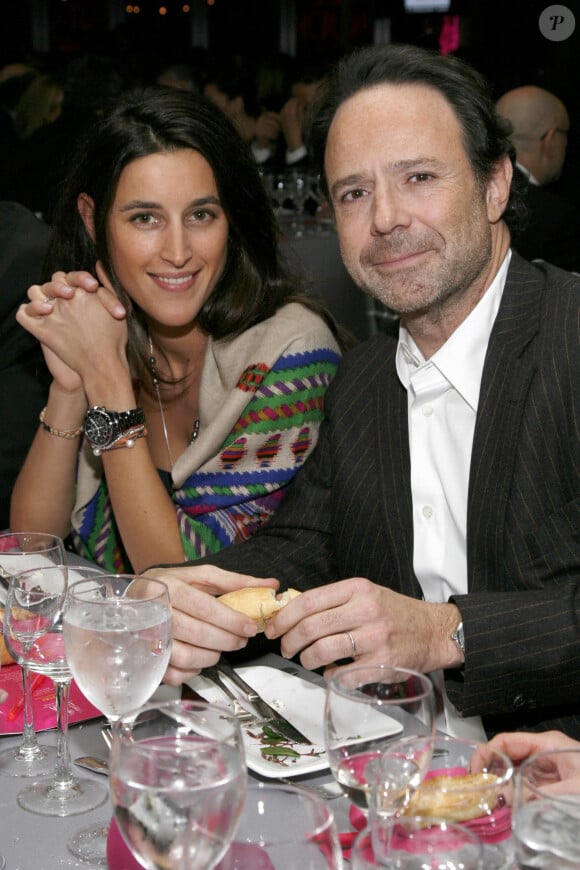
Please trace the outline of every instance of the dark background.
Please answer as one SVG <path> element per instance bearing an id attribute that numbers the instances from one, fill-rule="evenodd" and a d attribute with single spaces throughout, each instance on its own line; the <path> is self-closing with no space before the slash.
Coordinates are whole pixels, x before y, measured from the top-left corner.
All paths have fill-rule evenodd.
<path id="1" fill-rule="evenodd" d="M 376 19 L 390 19 L 392 41 L 436 46 L 443 19 L 441 14 L 406 14 L 403 0 L 201 0 L 139 0 L 139 15 L 126 11 L 132 5 L 122 0 L 0 0 L 0 68 L 8 62 L 23 60 L 30 51 L 45 53 L 51 64 L 64 67 L 71 57 L 90 50 L 116 56 L 121 64 L 134 63 L 141 70 L 156 70 L 162 60 L 195 60 L 199 44 L 219 63 L 221 58 L 266 58 L 281 50 L 305 59 L 315 57 L 329 63 L 356 46 L 373 42 Z M 461 41 L 458 53 L 487 76 L 496 96 L 516 85 L 534 83 L 553 91 L 564 101 L 572 118 L 567 160 L 560 192 L 580 191 L 577 179 L 580 148 L 580 0 L 566 0 L 564 4 L 576 15 L 576 31 L 563 42 L 552 42 L 541 35 L 537 22 L 541 12 L 553 3 L 544 0 L 451 0 L 449 13 L 459 16 Z M 166 8 L 166 15 L 158 14 L 161 4 Z"/>

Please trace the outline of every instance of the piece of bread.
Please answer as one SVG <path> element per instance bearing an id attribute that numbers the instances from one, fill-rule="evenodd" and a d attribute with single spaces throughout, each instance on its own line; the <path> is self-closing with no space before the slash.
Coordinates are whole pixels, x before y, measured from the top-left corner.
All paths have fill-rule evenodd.
<path id="1" fill-rule="evenodd" d="M 496 775 L 484 772 L 454 776 L 448 775 L 434 776 L 424 781 L 414 793 L 405 810 L 405 815 L 416 815 L 426 817 L 438 817 L 455 822 L 462 822 L 477 818 L 494 810 L 501 789 L 488 789 L 489 784 L 499 781 Z M 477 788 L 485 784 L 485 789 Z"/>
<path id="2" fill-rule="evenodd" d="M 243 613 L 256 622 L 259 631 L 263 631 L 266 621 L 294 598 L 301 594 L 297 589 L 289 589 L 277 596 L 274 589 L 267 587 L 246 587 L 241 589 L 226 593 L 218 597 L 218 600 L 235 610 Z"/>
<path id="3" fill-rule="evenodd" d="M 4 666 L 9 665 L 14 663 L 14 660 L 8 651 L 5 642 L 2 631 L 0 630 L 0 650 L 1 656 L 0 655 L 1 665 Z M 4 610 L 0 607 L 0 628 L 3 624 L 4 614 Z"/>

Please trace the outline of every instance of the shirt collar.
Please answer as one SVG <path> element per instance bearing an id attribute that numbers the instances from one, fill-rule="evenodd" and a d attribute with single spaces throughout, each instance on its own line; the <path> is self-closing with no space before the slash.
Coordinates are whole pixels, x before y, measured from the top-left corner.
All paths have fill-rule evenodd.
<path id="1" fill-rule="evenodd" d="M 520 171 L 527 179 L 529 183 L 535 186 L 539 186 L 539 182 L 528 168 L 516 161 L 516 166 Z"/>
<path id="2" fill-rule="evenodd" d="M 396 356 L 396 370 L 402 385 L 408 390 L 414 374 L 423 366 L 429 364 L 435 366 L 441 374 L 476 412 L 484 363 L 491 332 L 500 305 L 511 255 L 509 250 L 492 282 L 474 309 L 433 356 L 426 361 L 411 335 L 402 325 L 399 329 L 399 338 Z"/>

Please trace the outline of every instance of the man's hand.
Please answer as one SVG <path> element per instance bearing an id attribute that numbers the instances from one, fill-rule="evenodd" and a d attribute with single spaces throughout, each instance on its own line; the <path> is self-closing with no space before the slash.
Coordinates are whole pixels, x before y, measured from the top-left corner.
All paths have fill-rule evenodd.
<path id="1" fill-rule="evenodd" d="M 337 669 L 335 662 L 353 656 L 351 636 L 356 648 L 356 664 L 373 664 L 388 662 L 426 673 L 440 668 L 457 667 L 462 663 L 462 656 L 450 637 L 460 618 L 458 608 L 452 604 L 433 604 L 407 597 L 362 578 L 352 578 L 307 591 L 276 614 L 266 627 L 266 635 L 270 638 L 280 637 L 282 654 L 289 659 L 299 653 L 301 664 L 308 669 L 325 668 L 324 676 L 329 679 Z"/>
<path id="2" fill-rule="evenodd" d="M 157 568 L 146 571 L 144 576 L 158 578 L 168 586 L 172 610 L 173 643 L 170 663 L 163 681 L 177 686 L 198 673 L 205 667 L 215 664 L 222 652 L 242 649 L 257 632 L 256 624 L 246 616 L 217 601 L 215 596 L 249 586 L 268 586 L 278 590 L 278 580 L 258 578 L 226 571 L 213 566 L 195 567 Z"/>

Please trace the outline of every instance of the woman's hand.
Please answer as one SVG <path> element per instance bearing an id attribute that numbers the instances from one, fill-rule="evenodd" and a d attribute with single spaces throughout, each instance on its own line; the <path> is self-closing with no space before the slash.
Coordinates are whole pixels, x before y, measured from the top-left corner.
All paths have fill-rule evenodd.
<path id="1" fill-rule="evenodd" d="M 118 300 L 102 269 L 97 266 L 102 285 L 87 272 L 55 273 L 52 281 L 42 285 L 33 285 L 28 292 L 30 302 L 21 306 L 17 314 L 17 321 L 40 341 L 48 367 L 60 389 L 71 392 L 85 385 L 85 377 L 102 362 L 108 364 L 115 358 L 124 360 L 127 340 L 126 312 Z"/>

